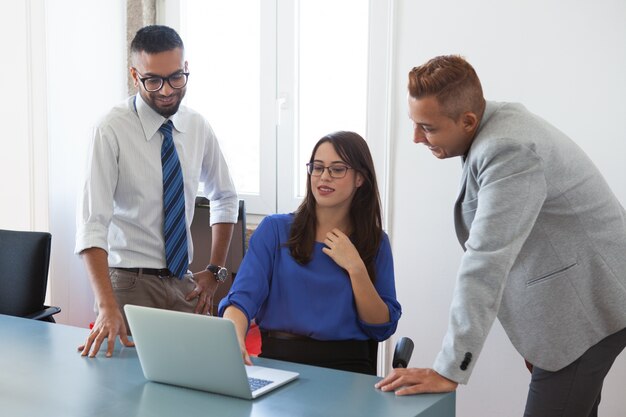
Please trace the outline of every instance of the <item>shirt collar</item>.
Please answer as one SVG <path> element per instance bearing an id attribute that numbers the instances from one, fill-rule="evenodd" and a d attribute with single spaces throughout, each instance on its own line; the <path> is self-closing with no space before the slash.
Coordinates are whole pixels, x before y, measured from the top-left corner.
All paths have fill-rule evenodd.
<path id="1" fill-rule="evenodd" d="M 162 124 L 166 122 L 168 119 L 159 114 L 150 107 L 143 99 L 139 93 L 137 93 L 134 100 L 134 104 L 147 142 L 156 134 Z M 184 116 L 180 114 L 180 107 L 179 111 L 170 117 L 175 129 L 180 132 L 184 132 L 186 129 L 186 125 Z"/>

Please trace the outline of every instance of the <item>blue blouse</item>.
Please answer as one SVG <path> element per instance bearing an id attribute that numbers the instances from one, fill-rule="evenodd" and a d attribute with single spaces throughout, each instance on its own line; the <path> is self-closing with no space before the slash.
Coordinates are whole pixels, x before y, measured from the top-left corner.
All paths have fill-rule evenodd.
<path id="1" fill-rule="evenodd" d="M 369 324 L 359 319 L 349 277 L 344 269 L 339 266 L 327 255 L 322 252 L 323 243 L 315 242 L 311 261 L 305 265 L 299 265 L 291 255 L 286 244 L 294 214 L 279 214 L 266 217 L 259 225 L 251 238 L 248 250 L 244 258 L 228 295 L 220 302 L 218 312 L 221 317 L 226 309 L 231 304 L 242 310 L 250 321 L 254 317 L 261 330 L 283 331 L 306 336 L 320 340 L 360 340 L 373 339 L 380 341 L 387 339 L 395 332 L 402 308 L 396 299 L 393 260 L 388 236 L 384 234 L 375 262 L 376 275 L 375 288 L 389 310 L 390 322 L 381 324 Z"/>

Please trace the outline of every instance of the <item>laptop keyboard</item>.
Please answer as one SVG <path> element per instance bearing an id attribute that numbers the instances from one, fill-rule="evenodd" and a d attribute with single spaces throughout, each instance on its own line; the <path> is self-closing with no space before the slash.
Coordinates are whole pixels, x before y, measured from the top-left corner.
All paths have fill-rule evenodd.
<path id="1" fill-rule="evenodd" d="M 253 392 L 273 382 L 273 381 L 249 377 L 248 380 L 251 391 Z"/>

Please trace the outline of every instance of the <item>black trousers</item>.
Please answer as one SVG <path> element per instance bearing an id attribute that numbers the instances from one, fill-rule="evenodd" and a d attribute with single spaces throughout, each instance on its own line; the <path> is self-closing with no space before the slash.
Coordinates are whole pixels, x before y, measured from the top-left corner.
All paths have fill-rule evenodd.
<path id="1" fill-rule="evenodd" d="M 262 331 L 262 353 L 258 356 L 274 359 L 360 373 L 376 375 L 376 355 L 372 350 L 370 341 L 364 340 L 322 341 L 304 337 L 297 339 L 289 340 L 281 338 L 269 337 L 267 333 Z"/>
<path id="2" fill-rule="evenodd" d="M 616 358 L 626 346 L 626 328 L 609 336 L 590 348 L 579 358 L 567 367 L 555 372 L 546 371 L 535 366 L 533 368 L 524 417 L 597 417 L 603 383 L 605 378 Z"/>

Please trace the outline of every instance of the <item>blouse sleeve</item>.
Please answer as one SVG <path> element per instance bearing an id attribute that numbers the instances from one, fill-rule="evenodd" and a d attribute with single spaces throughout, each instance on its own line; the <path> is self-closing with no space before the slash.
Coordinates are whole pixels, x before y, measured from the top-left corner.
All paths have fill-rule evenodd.
<path id="1" fill-rule="evenodd" d="M 358 320 L 363 331 L 373 339 L 380 341 L 385 340 L 395 333 L 399 319 L 402 313 L 400 305 L 396 298 L 393 258 L 388 237 L 385 233 L 376 258 L 375 264 L 376 272 L 375 287 L 379 295 L 388 307 L 390 320 L 386 323 L 378 324 L 371 324 Z"/>
<path id="2" fill-rule="evenodd" d="M 278 232 L 273 226 L 268 216 L 258 226 L 251 237 L 248 249 L 243 259 L 232 286 L 229 292 L 219 304 L 218 315 L 223 316 L 225 309 L 230 305 L 235 305 L 245 314 L 249 322 L 255 317 L 260 307 L 268 296 L 275 257 L 275 251 L 279 244 Z"/>

